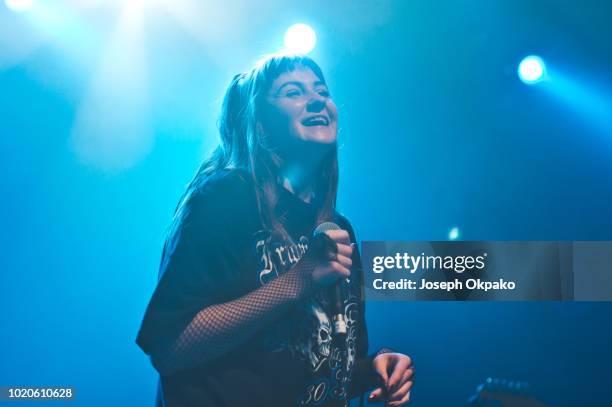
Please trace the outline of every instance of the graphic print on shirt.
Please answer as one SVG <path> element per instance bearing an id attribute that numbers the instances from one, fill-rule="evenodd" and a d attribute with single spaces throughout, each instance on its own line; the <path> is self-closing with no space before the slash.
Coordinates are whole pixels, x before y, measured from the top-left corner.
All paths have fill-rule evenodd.
<path id="1" fill-rule="evenodd" d="M 283 272 L 299 261 L 308 248 L 308 238 L 302 235 L 297 244 L 289 244 L 282 242 L 280 234 L 278 232 L 266 230 L 260 230 L 254 234 L 255 242 L 255 251 L 260 264 L 260 269 L 258 275 L 260 285 L 264 285 L 275 278 Z"/>
<path id="2" fill-rule="evenodd" d="M 334 406 L 348 406 L 348 397 L 347 392 L 350 385 L 350 381 L 349 377 L 354 365 L 356 356 L 358 310 L 357 299 L 353 294 L 349 294 L 348 298 L 344 299 L 344 312 L 347 323 L 347 336 L 345 340 L 345 364 L 343 367 L 342 347 L 331 339 L 330 342 L 331 346 L 329 355 L 324 362 L 323 367 L 326 367 L 329 373 L 325 376 L 318 376 L 313 378 L 311 382 L 307 384 L 305 390 L 296 403 L 297 406 L 314 406 L 319 405 L 327 400 L 334 400 Z"/>
<path id="3" fill-rule="evenodd" d="M 313 381 L 309 383 L 296 404 L 300 406 L 318 405 L 327 399 L 334 399 L 342 403 L 347 400 L 346 389 L 349 384 L 349 374 L 354 364 L 356 353 L 358 308 L 356 295 L 350 294 L 344 300 L 344 311 L 347 322 L 346 357 L 341 357 L 342 347 L 332 341 L 332 325 L 329 315 L 325 311 L 329 306 L 329 301 L 321 290 L 314 295 L 296 306 L 290 315 L 267 329 L 263 341 L 264 348 L 272 351 L 286 348 L 295 357 L 307 363 L 313 376 Z M 276 231 L 260 230 L 254 236 L 254 245 L 259 264 L 257 276 L 260 285 L 264 285 L 288 270 L 299 261 L 308 248 L 308 238 L 302 235 L 296 244 L 284 240 Z M 346 365 L 342 366 L 342 359 L 346 359 Z"/>

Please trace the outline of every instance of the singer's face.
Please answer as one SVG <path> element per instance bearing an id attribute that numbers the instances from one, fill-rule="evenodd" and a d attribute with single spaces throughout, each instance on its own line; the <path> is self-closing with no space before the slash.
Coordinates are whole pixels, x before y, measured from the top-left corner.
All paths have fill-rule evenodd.
<path id="1" fill-rule="evenodd" d="M 314 145 L 325 147 L 332 146 L 336 142 L 338 114 L 336 106 L 332 99 L 325 83 L 309 68 L 298 68 L 292 71 L 283 73 L 276 78 L 266 96 L 266 102 L 263 111 L 262 123 L 265 133 L 271 137 L 275 145 L 281 150 L 307 148 Z"/>

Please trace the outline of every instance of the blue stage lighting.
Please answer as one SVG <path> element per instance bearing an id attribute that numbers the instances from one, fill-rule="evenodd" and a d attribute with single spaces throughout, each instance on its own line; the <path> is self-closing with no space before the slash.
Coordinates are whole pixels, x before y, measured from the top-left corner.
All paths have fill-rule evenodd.
<path id="1" fill-rule="evenodd" d="M 299 23 L 293 25 L 287 29 L 284 38 L 285 47 L 290 51 L 295 53 L 306 54 L 312 51 L 315 47 L 317 38 L 314 30 L 306 24 Z"/>
<path id="2" fill-rule="evenodd" d="M 459 230 L 457 227 L 453 227 L 449 232 L 449 240 L 456 240 L 459 236 Z"/>
<path id="3" fill-rule="evenodd" d="M 5 0 L 5 3 L 8 8 L 14 11 L 23 11 L 27 10 L 32 7 L 33 1 L 34 0 Z"/>
<path id="4" fill-rule="evenodd" d="M 524 58 L 519 65 L 518 70 L 518 74 L 520 79 L 525 83 L 531 85 L 540 82 L 546 78 L 546 67 L 543 60 L 540 57 L 532 55 Z"/>

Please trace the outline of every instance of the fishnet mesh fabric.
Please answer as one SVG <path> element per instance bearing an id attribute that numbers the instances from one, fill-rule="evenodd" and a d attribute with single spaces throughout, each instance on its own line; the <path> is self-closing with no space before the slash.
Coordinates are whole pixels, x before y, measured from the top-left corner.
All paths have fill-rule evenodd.
<path id="1" fill-rule="evenodd" d="M 318 263 L 314 254 L 308 251 L 290 270 L 263 286 L 233 301 L 209 306 L 201 310 L 184 330 L 168 351 L 153 358 L 153 364 L 162 375 L 168 375 L 218 357 L 245 341 L 271 321 L 281 316 L 292 304 L 313 292 L 318 284 L 312 279 L 312 272 Z"/>

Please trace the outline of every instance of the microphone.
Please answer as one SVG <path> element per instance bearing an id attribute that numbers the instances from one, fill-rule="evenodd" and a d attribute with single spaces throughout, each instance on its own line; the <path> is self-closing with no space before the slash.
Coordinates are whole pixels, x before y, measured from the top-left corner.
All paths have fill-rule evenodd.
<path id="1" fill-rule="evenodd" d="M 347 326 L 343 309 L 342 277 L 335 283 L 329 287 L 329 296 L 331 300 L 332 311 L 333 331 L 335 335 L 347 335 Z M 329 259 L 329 253 L 337 253 L 337 247 L 335 242 L 324 233 L 329 230 L 340 230 L 341 228 L 333 222 L 323 222 L 317 226 L 313 233 L 313 243 L 315 248 L 321 257 L 327 260 Z"/>

